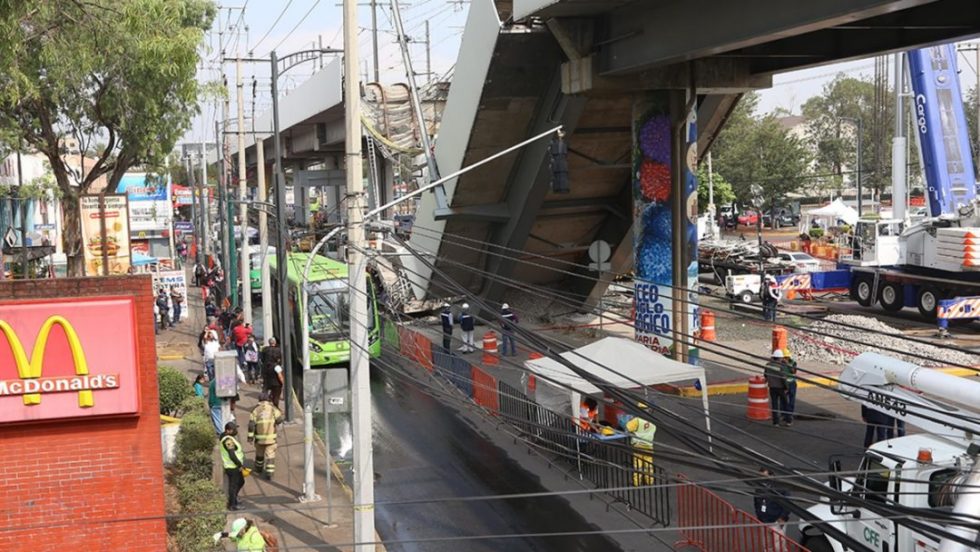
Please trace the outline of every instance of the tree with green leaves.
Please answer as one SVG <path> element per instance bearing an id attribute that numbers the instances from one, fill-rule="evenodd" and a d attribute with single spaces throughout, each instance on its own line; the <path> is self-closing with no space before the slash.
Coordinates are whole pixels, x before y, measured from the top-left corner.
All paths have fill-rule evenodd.
<path id="1" fill-rule="evenodd" d="M 807 176 L 812 156 L 806 144 L 783 127 L 776 116 L 770 115 L 760 118 L 754 114 L 759 101 L 756 94 L 746 94 L 730 116 L 728 122 L 719 135 L 712 149 L 714 166 L 729 182 L 737 200 L 746 205 L 752 200 L 751 187 L 755 184 L 761 186 L 767 207 L 781 204 L 788 194 L 799 189 Z"/>
<path id="2" fill-rule="evenodd" d="M 729 204 L 736 199 L 731 183 L 726 180 L 719 172 L 713 171 L 711 178 L 711 187 L 713 187 L 713 196 L 715 205 L 724 205 Z M 707 163 L 701 163 L 698 168 L 697 179 L 698 177 L 698 201 L 700 206 L 705 207 L 709 204 L 709 176 L 707 168 Z"/>
<path id="3" fill-rule="evenodd" d="M 55 181 L 62 194 L 64 225 L 64 245 L 71 275 L 82 275 L 79 196 L 93 192 L 94 182 L 105 174 L 111 192 L 128 169 L 137 166 L 159 166 L 188 127 L 197 110 L 198 86 L 196 79 L 199 46 L 217 11 L 213 0 L 51 0 L 43 2 L 0 1 L 11 8 L 0 19 L 0 69 L 0 138 L 9 148 L 21 143 L 44 154 L 51 164 Z M 89 151 L 97 141 L 104 144 L 100 155 L 83 176 L 62 158 L 64 138 L 76 138 L 80 151 Z"/>
<path id="4" fill-rule="evenodd" d="M 890 186 L 891 148 L 891 134 L 894 124 L 894 105 L 892 92 L 888 92 L 880 99 L 884 114 L 878 124 L 884 126 L 876 135 L 887 138 L 879 142 L 875 140 L 875 87 L 873 82 L 840 74 L 831 82 L 825 85 L 821 94 L 806 101 L 802 107 L 802 113 L 808 123 L 808 136 L 815 152 L 816 172 L 828 176 L 823 180 L 829 183 L 824 187 L 842 190 L 845 179 L 854 182 L 854 176 L 844 179 L 845 166 L 850 173 L 857 170 L 857 120 L 861 120 L 862 140 L 862 183 L 880 191 Z M 881 162 L 876 166 L 875 159 Z"/>

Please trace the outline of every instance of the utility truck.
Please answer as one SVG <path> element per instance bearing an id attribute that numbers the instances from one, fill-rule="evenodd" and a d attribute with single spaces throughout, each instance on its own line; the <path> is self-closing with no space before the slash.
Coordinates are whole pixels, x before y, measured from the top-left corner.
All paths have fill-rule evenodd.
<path id="1" fill-rule="evenodd" d="M 977 530 L 980 513 L 980 468 L 976 459 L 980 449 L 980 416 L 971 409 L 980 397 L 980 382 L 950 375 L 875 353 L 863 353 L 854 359 L 840 375 L 840 388 L 848 398 L 925 431 L 874 443 L 864 454 L 856 471 L 842 471 L 842 459 L 834 456 L 830 461 L 830 486 L 835 493 L 843 494 L 808 509 L 812 517 L 824 522 L 864 545 L 867 552 L 963 552 L 980 550 Z M 812 552 L 841 552 L 852 550 L 821 529 L 820 524 L 811 520 L 800 523 L 801 543 Z M 953 518 L 951 523 L 928 522 L 917 527 L 906 521 L 908 514 L 898 513 L 901 506 L 927 513 L 946 513 Z M 950 533 L 974 544 L 969 545 L 936 535 L 932 530 Z"/>

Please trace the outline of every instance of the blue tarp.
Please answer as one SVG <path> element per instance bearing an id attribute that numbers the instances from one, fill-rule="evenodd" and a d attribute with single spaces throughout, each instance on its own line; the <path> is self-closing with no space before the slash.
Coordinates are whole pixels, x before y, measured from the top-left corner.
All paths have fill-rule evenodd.
<path id="1" fill-rule="evenodd" d="M 131 264 L 134 266 L 142 266 L 159 263 L 157 257 L 151 257 L 143 254 L 139 252 L 133 252 L 131 260 Z"/>

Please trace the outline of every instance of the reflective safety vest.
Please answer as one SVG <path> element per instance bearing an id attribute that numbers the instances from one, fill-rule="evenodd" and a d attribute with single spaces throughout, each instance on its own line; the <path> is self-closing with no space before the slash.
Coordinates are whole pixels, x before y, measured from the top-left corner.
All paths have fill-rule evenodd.
<path id="1" fill-rule="evenodd" d="M 242 535 L 234 539 L 237 545 L 237 550 L 240 552 L 264 552 L 266 547 L 266 543 L 257 527 L 252 526 Z"/>
<path id="2" fill-rule="evenodd" d="M 248 436 L 250 439 L 254 438 L 257 444 L 270 444 L 276 442 L 276 424 L 282 422 L 282 414 L 271 402 L 263 401 L 258 404 L 251 414 L 250 418 Z"/>
<path id="3" fill-rule="evenodd" d="M 586 432 L 591 432 L 595 431 L 594 424 L 597 418 L 598 413 L 597 409 L 592 409 L 584 404 L 580 405 L 579 425 L 582 430 Z"/>
<path id="4" fill-rule="evenodd" d="M 224 469 L 232 469 L 236 468 L 240 465 L 244 466 L 244 453 L 241 445 L 235 437 L 228 435 L 221 437 L 220 444 L 221 444 L 220 449 Z M 229 450 L 227 444 L 229 440 L 234 444 L 234 451 Z M 232 452 L 238 460 L 240 464 L 237 464 L 233 461 L 231 456 Z"/>
<path id="5" fill-rule="evenodd" d="M 652 449 L 654 437 L 657 430 L 656 425 L 650 421 L 635 417 L 626 424 L 626 430 L 632 434 L 631 443 L 632 446 L 640 448 Z"/>

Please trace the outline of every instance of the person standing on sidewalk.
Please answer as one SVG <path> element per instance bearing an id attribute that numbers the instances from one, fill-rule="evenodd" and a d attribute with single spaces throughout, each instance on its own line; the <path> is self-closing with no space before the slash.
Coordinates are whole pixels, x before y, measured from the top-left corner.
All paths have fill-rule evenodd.
<path id="1" fill-rule="evenodd" d="M 202 355 L 205 372 L 209 380 L 213 382 L 215 375 L 215 358 L 220 349 L 220 344 L 218 341 L 216 331 L 208 329 L 204 329 L 204 335 L 203 350 Z"/>
<path id="2" fill-rule="evenodd" d="M 245 469 L 244 462 L 244 452 L 241 445 L 237 439 L 238 431 L 238 426 L 236 422 L 232 421 L 225 424 L 225 429 L 219 441 L 223 466 L 227 481 L 227 509 L 234 511 L 243 509 L 238 502 L 238 495 L 244 484 Z"/>
<path id="3" fill-rule="evenodd" d="M 244 347 L 245 371 L 246 379 L 248 383 L 253 384 L 258 383 L 260 376 L 260 351 L 254 335 L 250 334 Z"/>
<path id="4" fill-rule="evenodd" d="M 154 301 L 159 313 L 159 327 L 161 330 L 166 329 L 169 325 L 170 300 L 166 291 L 164 288 L 159 288 L 157 297 Z"/>
<path id="5" fill-rule="evenodd" d="M 797 376 L 798 366 L 796 362 L 792 357 L 788 348 L 782 349 L 783 355 L 782 370 L 785 378 L 787 390 L 786 410 L 787 412 L 783 418 L 787 426 L 792 426 L 795 414 L 795 410 L 797 387 Z"/>
<path id="6" fill-rule="evenodd" d="M 514 329 L 519 321 L 516 315 L 507 303 L 503 303 L 501 307 L 501 323 L 502 335 L 501 356 L 512 356 L 516 356 L 516 343 L 514 335 Z M 508 350 L 510 350 L 510 354 L 508 355 Z"/>
<path id="7" fill-rule="evenodd" d="M 173 315 L 170 322 L 170 327 L 173 327 L 180 322 L 184 297 L 180 292 L 176 286 L 171 286 L 170 291 L 170 297 L 173 308 Z"/>
<path id="8" fill-rule="evenodd" d="M 633 450 L 633 466 L 634 470 L 633 479 L 634 486 L 644 486 L 653 484 L 653 445 L 657 427 L 652 421 L 633 416 L 625 425 L 624 429 L 631 435 L 630 444 Z M 644 404 L 639 404 L 640 408 L 645 408 Z"/>
<path id="9" fill-rule="evenodd" d="M 284 382 L 283 370 L 281 365 L 282 359 L 282 354 L 275 338 L 270 338 L 268 342 L 268 346 L 263 349 L 261 353 L 262 368 L 263 390 L 269 391 L 271 396 L 271 402 L 278 408 Z"/>
<path id="10" fill-rule="evenodd" d="M 270 481 L 275 471 L 275 461 L 277 446 L 276 441 L 277 437 L 276 428 L 283 423 L 283 415 L 271 401 L 271 392 L 263 391 L 260 395 L 258 404 L 252 411 L 248 427 L 248 443 L 255 443 L 255 470 L 260 473 L 264 472 Z"/>
<path id="11" fill-rule="evenodd" d="M 788 410 L 787 401 L 787 387 L 786 380 L 783 370 L 783 352 L 779 348 L 772 351 L 770 362 L 766 365 L 764 373 L 769 391 L 771 410 L 772 422 L 774 426 L 780 425 Z"/>
<path id="12" fill-rule="evenodd" d="M 763 280 L 761 294 L 762 298 L 764 319 L 768 321 L 775 322 L 777 313 L 778 304 L 781 298 L 781 291 L 775 277 L 767 273 Z"/>
<path id="13" fill-rule="evenodd" d="M 475 329 L 475 318 L 469 312 L 469 305 L 464 303 L 461 308 L 462 309 L 459 318 L 459 323 L 461 328 L 463 340 L 463 345 L 458 349 L 464 353 L 471 353 L 475 351 L 474 333 Z"/>
<path id="14" fill-rule="evenodd" d="M 443 309 L 440 314 L 441 325 L 443 334 L 443 352 L 447 354 L 452 354 L 451 348 L 454 326 L 454 322 L 450 304 L 445 302 L 443 305 Z"/>
<path id="15" fill-rule="evenodd" d="M 212 420 L 216 433 L 219 437 L 222 435 L 223 425 L 222 403 L 223 399 L 217 396 L 216 391 L 216 381 L 212 378 L 210 381 L 208 389 L 208 405 Z"/>

